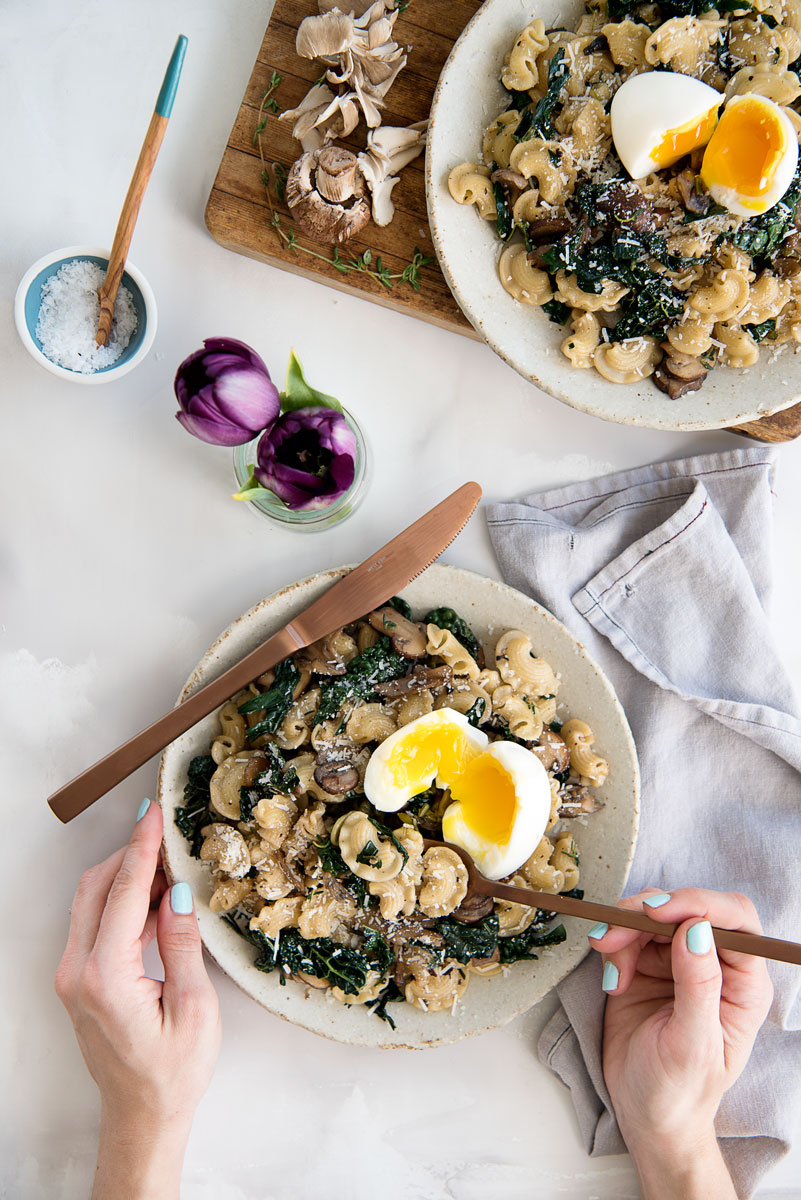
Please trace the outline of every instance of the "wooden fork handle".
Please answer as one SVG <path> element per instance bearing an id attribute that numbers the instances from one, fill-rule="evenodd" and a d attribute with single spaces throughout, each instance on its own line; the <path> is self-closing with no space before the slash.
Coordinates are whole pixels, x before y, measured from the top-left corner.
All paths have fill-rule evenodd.
<path id="1" fill-rule="evenodd" d="M 501 899 L 595 922 L 603 922 L 609 925 L 627 928 L 671 938 L 679 927 L 675 924 L 656 921 L 644 913 L 632 911 L 564 895 L 529 890 L 496 883 L 481 877 L 471 880 L 471 889 Z M 712 926 L 715 943 L 719 949 L 729 950 L 801 966 L 801 944 L 749 932 L 728 930 Z"/>
<path id="2" fill-rule="evenodd" d="M 56 817 L 67 823 L 175 739 L 249 683 L 295 651 L 302 642 L 297 639 L 290 623 L 231 668 L 89 768 L 52 795 L 48 802 Z"/>

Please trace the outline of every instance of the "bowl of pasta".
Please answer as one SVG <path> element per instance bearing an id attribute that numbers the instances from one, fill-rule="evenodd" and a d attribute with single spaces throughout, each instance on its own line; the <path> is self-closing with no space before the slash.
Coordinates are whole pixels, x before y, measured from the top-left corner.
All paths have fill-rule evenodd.
<path id="1" fill-rule="evenodd" d="M 801 123 L 801 4 L 788 0 L 712 9 L 703 1 L 630 4 L 623 0 L 488 0 L 463 31 L 442 71 L 432 106 L 426 158 L 427 203 L 432 234 L 441 268 L 462 310 L 488 345 L 525 378 L 552 396 L 593 415 L 619 423 L 686 431 L 735 425 L 784 409 L 801 399 L 801 235 L 801 172 L 792 173 Z M 657 121 L 662 94 L 672 104 L 667 76 L 687 89 L 703 85 L 725 116 L 743 101 L 769 108 L 787 145 L 780 199 L 758 215 L 739 215 L 716 201 L 705 186 L 704 144 L 637 179 L 622 166 L 624 151 L 613 120 L 615 95 L 636 78 Z M 633 87 L 618 104 L 621 126 L 645 122 Z"/>
<path id="2" fill-rule="evenodd" d="M 583 958 L 588 948 L 585 923 L 543 910 L 467 895 L 465 867 L 451 849 L 424 847 L 424 839 L 441 839 L 455 804 L 448 790 L 433 784 L 401 802 L 383 803 L 374 779 L 386 779 L 386 749 L 436 726 L 466 745 L 505 749 L 532 761 L 546 785 L 545 830 L 526 860 L 507 873 L 502 861 L 493 877 L 551 892 L 585 891 L 593 899 L 613 903 L 622 893 L 637 834 L 639 782 L 636 754 L 629 727 L 609 682 L 576 639 L 551 615 L 516 590 L 466 570 L 434 564 L 386 606 L 287 659 L 170 745 L 162 756 L 158 788 L 165 821 L 163 856 L 168 875 L 192 884 L 204 946 L 223 971 L 265 1009 L 317 1034 L 350 1044 L 422 1048 L 449 1043 L 502 1025 L 537 1002 Z M 233 623 L 204 655 L 181 693 L 181 701 L 291 619 L 345 572 L 346 568 L 316 575 L 270 596 Z"/>

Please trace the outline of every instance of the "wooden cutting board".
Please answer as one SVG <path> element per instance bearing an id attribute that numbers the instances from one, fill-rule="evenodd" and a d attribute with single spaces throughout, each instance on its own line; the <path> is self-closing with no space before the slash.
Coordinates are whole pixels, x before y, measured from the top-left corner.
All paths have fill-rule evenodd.
<path id="1" fill-rule="evenodd" d="M 297 106 L 321 72 L 320 63 L 300 58 L 295 51 L 295 31 L 304 17 L 317 10 L 314 0 L 277 0 L 207 203 L 205 218 L 210 234 L 224 247 L 474 338 L 479 338 L 456 303 L 435 260 L 419 269 L 417 290 L 400 277 L 418 252 L 433 259 L 434 254 L 427 220 L 422 156 L 403 169 L 392 196 L 397 212 L 391 224 L 381 229 L 371 222 L 339 252 L 339 264 L 333 261 L 331 248 L 315 244 L 295 231 L 288 209 L 275 192 L 275 175 L 269 190 L 264 183 L 264 166 L 279 162 L 287 170 L 300 151 L 291 133 L 291 122 L 280 122 L 276 113 L 261 103 L 276 74 L 282 78 L 268 98 L 283 110 Z M 411 0 L 395 24 L 395 41 L 411 48 L 406 65 L 389 91 L 383 120 L 385 125 L 406 125 L 427 118 L 438 78 L 453 43 L 480 5 L 478 0 Z M 761 441 L 786 442 L 801 434 L 801 403 L 778 414 L 739 427 L 734 431 Z M 363 122 L 345 144 L 357 151 L 365 147 Z M 262 121 L 265 126 L 258 137 L 255 133 Z M 382 274 L 391 287 L 379 281 Z"/>

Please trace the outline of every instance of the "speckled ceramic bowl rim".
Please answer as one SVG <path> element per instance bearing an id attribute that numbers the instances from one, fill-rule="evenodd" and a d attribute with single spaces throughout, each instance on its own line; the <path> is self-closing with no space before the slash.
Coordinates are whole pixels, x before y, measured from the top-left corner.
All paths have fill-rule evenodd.
<path id="1" fill-rule="evenodd" d="M 92 373 L 83 373 L 63 367 L 53 362 L 44 355 L 30 334 L 25 314 L 25 307 L 28 290 L 39 273 L 56 262 L 89 256 L 102 258 L 108 261 L 110 251 L 106 248 L 89 245 L 75 245 L 45 254 L 30 267 L 22 278 L 15 294 L 14 311 L 15 323 L 20 340 L 37 363 L 52 374 L 60 378 L 86 385 L 98 385 L 120 379 L 136 367 L 149 353 L 156 335 L 158 318 L 156 299 L 152 289 L 142 272 L 128 259 L 125 264 L 125 273 L 135 282 L 141 293 L 144 302 L 146 317 L 146 326 L 142 342 L 134 354 L 118 365 L 113 364 L 105 370 Z"/>
<path id="2" fill-rule="evenodd" d="M 550 613 L 528 597 L 507 585 L 466 569 L 444 564 L 434 564 L 413 581 L 411 588 L 426 576 L 433 577 L 438 596 L 453 597 L 457 580 L 488 595 L 495 589 L 498 593 L 523 602 L 530 608 L 533 621 L 547 623 L 560 637 L 566 637 L 587 667 L 597 678 L 622 741 L 627 759 L 624 767 L 631 772 L 630 817 L 626 845 L 615 864 L 621 894 L 634 853 L 639 823 L 639 770 L 635 745 L 623 710 L 606 675 L 580 642 Z M 385 1049 L 426 1049 L 448 1044 L 495 1029 L 529 1009 L 578 964 L 590 949 L 586 941 L 567 943 L 545 952 L 563 962 L 558 977 L 546 988 L 500 1017 L 479 1020 L 467 1030 L 437 1029 L 432 1025 L 429 1037 L 411 1039 L 370 1037 L 370 1031 L 386 1032 L 386 1027 L 369 1013 L 359 1014 L 376 1025 L 365 1025 L 366 1036 L 348 1036 L 303 1019 L 303 994 L 298 984 L 289 983 L 297 989 L 297 1013 L 289 1014 L 272 1008 L 256 995 L 248 985 L 259 974 L 248 964 L 246 970 L 234 972 L 210 950 L 204 937 L 204 950 L 223 972 L 245 993 L 272 1013 L 291 1023 L 330 1040 Z M 230 664 L 225 654 L 229 639 L 278 602 L 288 599 L 309 586 L 332 584 L 354 565 L 349 564 L 309 576 L 277 591 L 259 602 L 229 625 L 207 650 L 190 675 L 176 702 L 180 703 L 205 682 Z M 174 806 L 166 795 L 167 764 L 180 739 L 165 750 L 159 767 L 157 794 L 166 820 Z M 165 872 L 170 882 L 182 877 L 179 862 L 172 857 L 166 830 L 162 853 Z M 479 980 L 470 985 L 490 983 L 500 989 L 504 980 Z M 345 1012 L 357 1012 L 332 1003 L 331 1008 Z M 443 1014 L 422 1015 L 430 1022 Z M 186 853 L 176 834 L 176 843 L 180 848 L 179 856 Z M 275 628 L 263 632 L 267 637 Z"/>
<path id="3" fill-rule="evenodd" d="M 442 223 L 447 220 L 444 204 L 455 204 L 443 183 L 445 167 L 439 156 L 440 130 L 445 126 L 448 86 L 457 75 L 471 70 L 475 80 L 474 41 L 496 44 L 498 67 L 507 48 L 494 30 L 509 10 L 519 14 L 519 30 L 537 15 L 538 7 L 552 8 L 556 25 L 566 21 L 572 9 L 577 17 L 584 11 L 581 0 L 537 5 L 537 0 L 486 0 L 463 30 L 449 54 L 436 87 L 430 112 L 425 169 L 426 202 L 430 228 L 439 266 L 461 310 L 488 346 L 521 376 L 551 396 L 580 411 L 616 423 L 672 431 L 693 432 L 743 424 L 786 409 L 801 400 L 801 361 L 792 359 L 789 351 L 774 363 L 766 364 L 764 353 L 759 363 L 743 372 L 724 368 L 733 396 L 730 412 L 706 419 L 696 414 L 709 394 L 710 379 L 702 389 L 672 402 L 645 379 L 648 389 L 637 411 L 614 412 L 613 397 L 623 400 L 622 391 L 639 385 L 614 385 L 596 376 L 606 386 L 595 389 L 610 399 L 593 400 L 586 376 L 597 373 L 573 368 L 565 358 L 557 379 L 547 378 L 536 361 L 523 362 L 524 352 L 509 344 L 510 339 L 497 329 L 496 314 L 515 302 L 503 290 L 499 281 L 491 300 L 480 297 L 460 268 L 465 243 L 455 238 L 453 252 Z M 758 407 L 755 402 L 775 385 L 795 387 L 793 395 Z M 526 339 L 541 351 L 551 350 L 544 324 L 540 329 L 534 321 Z M 796 376 L 795 382 L 780 380 L 781 369 Z M 476 127 L 474 140 L 477 152 L 484 129 Z M 476 217 L 474 235 L 479 239 L 484 231 Z M 463 159 L 458 155 L 447 164 L 448 169 Z M 460 123 L 472 120 L 460 110 Z M 481 93 L 480 81 L 471 91 Z M 776 376 L 766 384 L 765 373 Z"/>

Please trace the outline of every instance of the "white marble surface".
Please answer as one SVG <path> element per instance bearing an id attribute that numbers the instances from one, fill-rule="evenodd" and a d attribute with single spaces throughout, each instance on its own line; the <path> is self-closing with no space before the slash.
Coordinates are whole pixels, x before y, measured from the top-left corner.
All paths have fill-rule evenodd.
<path id="1" fill-rule="evenodd" d="M 477 478 L 491 499 L 668 457 L 736 445 L 729 434 L 677 436 L 604 425 L 535 392 L 480 345 L 221 250 L 204 231 L 202 211 L 270 10 L 257 0 L 137 0 L 5 1 L 0 8 L 5 184 L 0 193 L 2 395 L 0 725 L 5 733 L 5 797 L 1 1053 L 7 1067 L 0 1106 L 0 1194 L 29 1200 L 84 1197 L 91 1177 L 97 1113 L 95 1092 L 51 985 L 78 873 L 127 839 L 140 798 L 154 789 L 155 765 L 146 766 L 78 821 L 61 828 L 43 801 L 53 788 L 171 704 L 195 660 L 229 621 L 269 591 L 317 569 L 360 558 L 467 477 Z M 638 1194 L 629 1159 L 589 1160 L 582 1147 L 566 1092 L 535 1059 L 535 1036 L 550 1008 L 547 1003 L 500 1032 L 446 1049 L 419 1054 L 355 1051 L 316 1039 L 263 1013 L 215 971 L 224 1017 L 224 1049 L 213 1085 L 198 1114 L 186 1164 L 184 1195 L 191 1200 L 308 1200 L 321 1194 L 358 1200 L 517 1200 L 563 1196 L 621 1200 Z M 252 342 L 279 376 L 294 345 L 314 382 L 346 400 L 368 432 L 376 462 L 369 501 L 351 521 L 323 535 L 295 535 L 277 530 L 232 502 L 230 454 L 194 442 L 175 423 L 171 382 L 176 365 L 207 336 L 224 333 Z M 139 370 L 109 387 L 85 389 L 51 378 L 26 355 L 14 333 L 11 303 L 17 280 L 47 250 L 78 242 L 109 243 L 166 60 L 178 32 L 189 35 L 189 49 L 176 107 L 136 231 L 132 256 L 153 284 L 162 314 L 154 350 Z M 782 450 L 776 513 L 776 625 L 799 683 L 797 517 L 801 500 L 801 444 Z M 494 575 L 496 568 L 480 513 L 446 554 L 446 560 Z M 801 1146 L 763 1182 L 761 1200 L 801 1196 Z"/>

